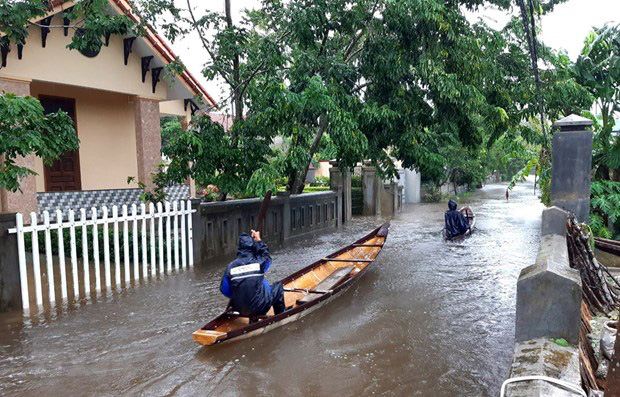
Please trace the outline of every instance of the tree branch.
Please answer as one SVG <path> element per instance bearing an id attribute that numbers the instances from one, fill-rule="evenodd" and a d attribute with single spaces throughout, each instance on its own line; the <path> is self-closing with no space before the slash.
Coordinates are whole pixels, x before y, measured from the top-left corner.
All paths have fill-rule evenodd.
<path id="1" fill-rule="evenodd" d="M 213 62 L 215 62 L 215 56 L 209 46 L 207 41 L 202 32 L 195 18 L 191 5 L 190 0 L 186 0 L 188 9 L 193 25 L 197 32 L 206 51 L 207 51 Z M 234 87 L 233 83 L 230 80 L 225 72 L 219 68 L 216 69 L 220 75 L 226 82 L 228 84 L 232 87 Z"/>

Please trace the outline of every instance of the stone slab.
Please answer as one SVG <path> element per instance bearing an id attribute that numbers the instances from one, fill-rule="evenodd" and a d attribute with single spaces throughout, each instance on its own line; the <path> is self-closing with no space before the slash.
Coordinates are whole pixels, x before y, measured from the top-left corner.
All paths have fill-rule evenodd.
<path id="1" fill-rule="evenodd" d="M 517 283 L 517 301 L 515 335 L 517 342 L 537 338 L 563 338 L 572 343 L 578 343 L 580 320 L 580 309 L 582 293 L 579 273 L 569 267 L 568 256 L 565 237 L 557 235 L 549 235 L 541 238 L 541 242 L 536 263 L 522 270 Z"/>
<path id="2" fill-rule="evenodd" d="M 510 378 L 535 375 L 546 376 L 579 385 L 580 381 L 578 346 L 574 345 L 566 347 L 560 346 L 548 339 L 542 338 L 537 338 L 516 343 L 510 374 Z M 559 397 L 574 397 L 575 394 L 546 381 L 540 380 L 531 380 L 507 384 L 505 397 L 532 397 L 536 396 Z"/>
<path id="3" fill-rule="evenodd" d="M 554 235 L 566 236 L 566 228 L 568 213 L 560 208 L 554 206 L 543 210 L 542 216 L 542 225 L 541 236 Z"/>

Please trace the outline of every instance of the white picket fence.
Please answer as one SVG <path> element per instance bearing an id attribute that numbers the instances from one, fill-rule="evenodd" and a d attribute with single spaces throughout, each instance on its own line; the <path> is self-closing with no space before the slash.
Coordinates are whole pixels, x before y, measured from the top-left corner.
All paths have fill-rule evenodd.
<path id="1" fill-rule="evenodd" d="M 124 283 L 126 288 L 134 281 L 193 266 L 193 247 L 192 216 L 191 201 L 154 204 L 144 205 L 127 207 L 122 205 L 120 217 L 117 206 L 113 206 L 111 215 L 106 207 L 100 208 L 101 218 L 95 206 L 89 211 L 80 208 L 78 221 L 74 210 L 68 210 L 68 221 L 63 220 L 62 210 L 56 210 L 56 219 L 51 223 L 49 211 L 44 211 L 42 224 L 34 212 L 30 214 L 30 225 L 25 226 L 22 213 L 16 214 L 16 227 L 8 231 L 17 234 L 18 255 L 23 307 L 27 311 L 30 306 L 28 268 L 34 279 L 34 297 L 38 306 L 42 306 L 44 298 L 39 245 L 39 232 L 43 232 L 45 243 L 44 251 L 48 291 L 47 299 L 52 305 L 56 300 L 52 230 L 57 231 L 57 267 L 59 271 L 61 299 L 68 300 L 67 271 L 67 257 L 69 256 L 73 296 L 79 300 L 81 283 L 86 298 L 91 296 L 91 258 L 94 268 L 94 292 L 112 288 L 112 269 L 114 274 L 114 284 L 117 289 L 121 286 L 121 275 L 124 274 Z M 78 269 L 76 233 L 81 233 L 82 240 L 81 278 Z M 26 236 L 31 233 L 32 261 L 27 261 Z M 103 269 L 100 262 L 99 226 L 103 232 Z M 67 256 L 64 240 L 67 231 L 70 239 Z M 92 249 L 92 258 L 89 257 L 89 238 Z M 122 264 L 120 255 L 121 244 L 123 249 Z M 110 254 L 110 244 L 113 244 L 113 255 Z M 122 227 L 122 239 L 118 229 Z M 132 242 L 130 251 L 130 228 Z M 141 259 L 138 253 L 141 245 Z"/>

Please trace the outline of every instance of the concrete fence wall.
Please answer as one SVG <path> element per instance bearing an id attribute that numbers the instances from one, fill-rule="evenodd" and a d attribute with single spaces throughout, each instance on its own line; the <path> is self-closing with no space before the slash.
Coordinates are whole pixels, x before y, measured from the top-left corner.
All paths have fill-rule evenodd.
<path id="1" fill-rule="evenodd" d="M 322 231 L 335 229 L 341 224 L 341 208 L 340 197 L 337 192 L 330 191 L 297 195 L 289 195 L 285 193 L 280 193 L 272 199 L 267 212 L 261 236 L 271 246 L 282 246 L 290 241 Z M 240 233 L 247 232 L 256 227 L 257 219 L 261 203 L 260 198 L 209 203 L 195 203 L 198 210 L 194 219 L 194 233 L 195 257 L 197 262 L 204 262 L 211 259 L 234 254 L 237 248 L 237 238 Z"/>

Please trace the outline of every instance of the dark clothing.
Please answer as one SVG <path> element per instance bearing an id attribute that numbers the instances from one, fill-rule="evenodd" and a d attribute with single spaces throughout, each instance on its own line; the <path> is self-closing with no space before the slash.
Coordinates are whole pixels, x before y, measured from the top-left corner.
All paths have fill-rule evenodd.
<path id="1" fill-rule="evenodd" d="M 445 212 L 445 223 L 446 237 L 450 238 L 458 236 L 465 233 L 469 228 L 469 223 L 467 218 L 461 212 L 457 210 L 457 203 L 452 200 L 450 200 L 448 204 L 450 210 Z"/>
<path id="2" fill-rule="evenodd" d="M 281 283 L 268 284 L 264 277 L 271 264 L 271 259 L 267 245 L 261 241 L 255 241 L 248 235 L 244 233 L 239 236 L 239 243 L 236 260 L 229 263 L 221 281 L 220 291 L 231 300 L 232 309 L 245 316 L 265 315 L 273 305 L 276 315 L 285 310 L 283 291 Z"/>

